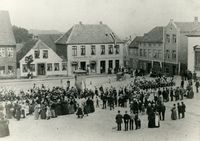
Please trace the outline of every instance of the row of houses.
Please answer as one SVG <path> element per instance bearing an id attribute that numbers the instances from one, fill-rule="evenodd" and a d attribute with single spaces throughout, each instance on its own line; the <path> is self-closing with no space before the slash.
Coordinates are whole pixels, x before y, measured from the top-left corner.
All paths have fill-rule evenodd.
<path id="1" fill-rule="evenodd" d="M 40 35 L 34 36 L 34 38 L 26 42 L 20 49 L 16 49 L 16 44 L 12 29 L 12 26 L 10 22 L 9 15 L 7 11 L 0 11 L 0 64 L 1 62 L 0 71 L 0 77 L 16 77 L 18 68 L 20 77 L 25 77 L 31 72 L 35 76 L 42 75 L 46 76 L 53 75 L 63 75 L 72 76 L 75 70 L 79 69 L 87 71 L 90 74 L 98 74 L 111 72 L 111 73 L 123 66 L 123 52 L 124 42 L 105 24 L 101 22 L 98 24 L 91 24 L 93 25 L 79 23 L 70 28 L 67 32 L 62 35 Z"/>
<path id="2" fill-rule="evenodd" d="M 135 69 L 143 69 L 148 73 L 152 71 L 161 71 L 173 74 L 181 74 L 188 70 L 199 72 L 200 68 L 200 38 L 200 23 L 197 17 L 195 17 L 193 22 L 176 22 L 172 20 L 165 26 L 157 26 L 142 36 L 136 36 L 133 41 L 129 39 L 124 42 L 111 29 L 111 28 L 101 22 L 98 24 L 92 24 L 92 25 L 80 23 L 73 26 L 64 34 L 47 34 L 34 36 L 34 38 L 28 41 L 19 48 L 15 41 L 8 11 L 0 11 L 0 77 L 17 77 L 15 76 L 26 77 L 31 72 L 35 76 L 42 75 L 46 76 L 55 75 L 63 75 L 72 76 L 77 69 L 85 70 L 90 74 L 112 73 L 122 67 L 125 67 Z"/>
<path id="3" fill-rule="evenodd" d="M 194 45 L 197 52 L 198 52 L 199 42 L 192 43 L 190 42 L 198 40 L 199 35 L 198 30 L 200 27 L 200 22 L 198 21 L 198 17 L 195 17 L 193 22 L 176 22 L 172 20 L 165 26 L 157 26 L 147 33 L 142 36 L 137 36 L 131 43 L 128 48 L 129 52 L 129 66 L 134 69 L 143 69 L 149 72 L 154 70 L 157 71 L 161 71 L 172 74 L 183 74 L 186 70 L 194 71 L 198 71 L 198 66 L 194 66 L 198 64 L 198 53 L 195 53 L 194 52 Z M 194 58 L 194 54 L 196 55 Z"/>

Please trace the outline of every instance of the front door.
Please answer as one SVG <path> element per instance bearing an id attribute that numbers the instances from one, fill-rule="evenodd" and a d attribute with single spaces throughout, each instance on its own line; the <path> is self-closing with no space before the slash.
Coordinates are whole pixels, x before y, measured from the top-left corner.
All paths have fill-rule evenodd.
<path id="1" fill-rule="evenodd" d="M 80 62 L 80 69 L 85 70 L 86 70 L 86 62 Z"/>
<path id="2" fill-rule="evenodd" d="M 41 64 L 37 64 L 37 67 L 38 75 L 45 75 L 46 74 L 45 65 L 44 63 L 39 63 Z"/>
<path id="3" fill-rule="evenodd" d="M 100 71 L 101 73 L 105 73 L 106 71 L 106 62 L 104 61 L 100 61 Z"/>

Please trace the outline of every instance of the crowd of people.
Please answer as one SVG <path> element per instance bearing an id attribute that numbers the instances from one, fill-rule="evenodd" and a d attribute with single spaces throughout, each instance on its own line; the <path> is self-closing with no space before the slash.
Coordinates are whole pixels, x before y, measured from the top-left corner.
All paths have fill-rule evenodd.
<path id="1" fill-rule="evenodd" d="M 26 118 L 26 116 L 30 115 L 34 115 L 34 119 L 36 120 L 40 118 L 41 119 L 46 119 L 55 118 L 58 116 L 63 115 L 72 114 L 76 113 L 77 109 L 81 109 L 82 111 L 82 115 L 87 115 L 95 111 L 94 104 L 92 99 L 94 95 L 95 94 L 91 91 L 86 89 L 80 93 L 78 92 L 76 88 L 72 87 L 68 87 L 65 89 L 61 87 L 53 87 L 52 89 L 48 89 L 43 85 L 40 87 L 38 87 L 34 84 L 33 88 L 28 90 L 27 92 L 22 91 L 17 95 L 12 91 L 1 92 L 0 96 L 0 100 L 2 103 L 1 105 L 4 113 L 7 119 L 16 118 L 18 121 L 22 118 Z M 79 113 L 76 114 L 79 115 Z"/>
<path id="2" fill-rule="evenodd" d="M 82 118 L 90 113 L 95 112 L 95 108 L 98 108 L 114 110 L 115 107 L 130 108 L 130 114 L 126 111 L 124 115 L 122 116 L 119 110 L 115 119 L 117 124 L 117 130 L 121 131 L 121 125 L 124 120 L 125 131 L 128 131 L 128 127 L 132 131 L 135 123 L 136 130 L 141 128 L 141 122 L 140 116 L 147 114 L 148 118 L 148 127 L 151 128 L 160 127 L 160 120 L 165 120 L 165 110 L 166 112 L 165 102 L 171 101 L 175 101 L 177 102 L 184 99 L 184 97 L 192 98 L 194 96 L 191 82 L 189 80 L 187 86 L 185 86 L 185 81 L 186 80 L 182 79 L 180 87 L 175 87 L 174 77 L 161 77 L 148 79 L 144 77 L 136 77 L 131 80 L 127 85 L 118 87 L 106 87 L 100 86 L 99 88 L 95 87 L 96 90 L 86 89 L 79 91 L 74 87 L 67 86 L 66 88 L 60 87 L 53 87 L 52 89 L 46 88 L 44 85 L 40 86 L 36 86 L 36 84 L 30 89 L 27 91 L 22 91 L 17 96 L 14 91 L 1 90 L 0 93 L 1 108 L 7 119 L 15 118 L 19 120 L 33 114 L 34 120 L 43 119 L 48 119 L 55 118 L 58 116 L 72 114 L 76 114 L 78 118 Z M 182 101 L 181 104 L 177 103 L 177 109 L 175 104 L 171 110 L 172 114 L 171 115 L 172 120 L 177 120 L 177 110 L 179 119 L 181 114 L 184 119 L 186 106 Z M 197 79 L 196 83 L 199 81 Z"/>

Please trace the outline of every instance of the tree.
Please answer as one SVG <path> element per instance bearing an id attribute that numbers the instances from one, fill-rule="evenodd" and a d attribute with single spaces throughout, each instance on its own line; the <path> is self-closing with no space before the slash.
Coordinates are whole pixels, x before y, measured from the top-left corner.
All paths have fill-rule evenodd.
<path id="1" fill-rule="evenodd" d="M 33 35 L 29 33 L 27 29 L 19 27 L 18 27 L 14 25 L 12 28 L 13 28 L 13 32 L 17 43 L 22 43 L 26 42 L 31 39 Z"/>

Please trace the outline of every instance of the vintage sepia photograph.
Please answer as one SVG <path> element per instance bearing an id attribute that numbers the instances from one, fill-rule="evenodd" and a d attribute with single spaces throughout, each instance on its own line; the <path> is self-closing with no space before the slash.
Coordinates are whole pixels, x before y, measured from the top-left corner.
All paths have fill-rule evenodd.
<path id="1" fill-rule="evenodd" d="M 200 141 L 200 33 L 200 0 L 194 0 L 0 0 L 0 141 Z"/>

